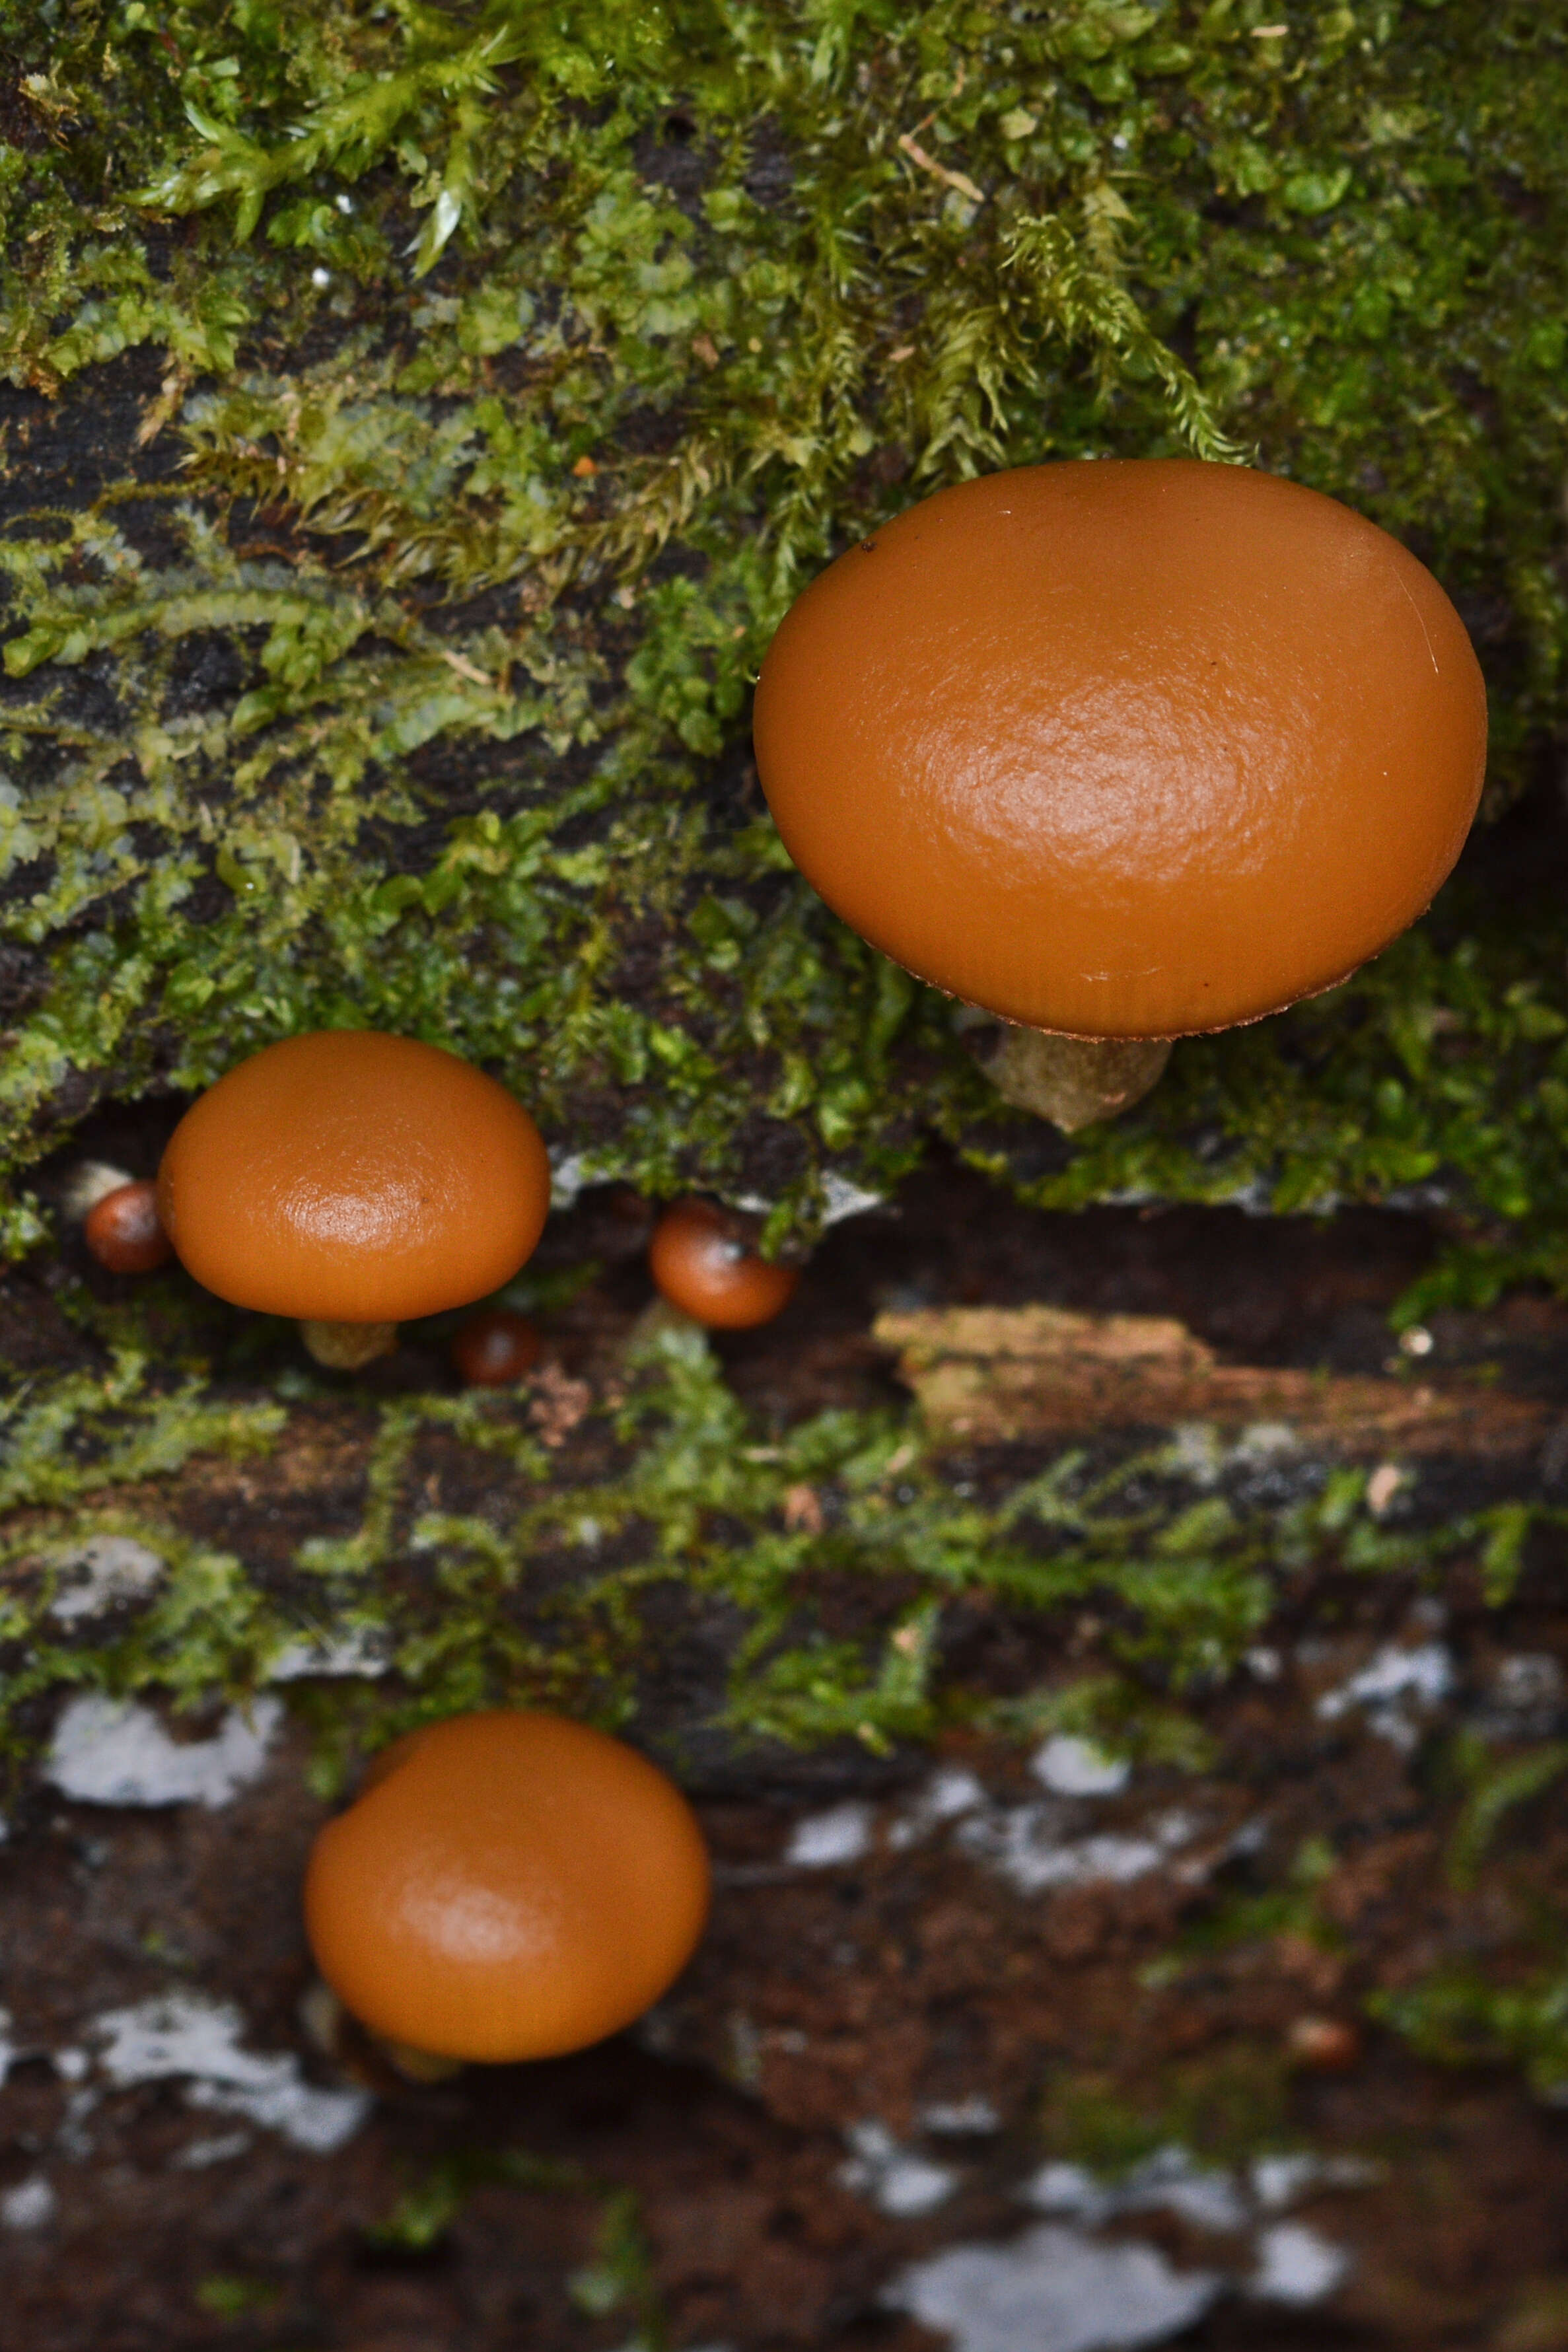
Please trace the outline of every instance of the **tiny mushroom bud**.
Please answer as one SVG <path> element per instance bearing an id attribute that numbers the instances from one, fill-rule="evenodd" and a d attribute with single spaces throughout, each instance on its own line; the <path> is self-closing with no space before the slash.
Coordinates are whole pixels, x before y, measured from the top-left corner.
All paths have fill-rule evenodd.
<path id="1" fill-rule="evenodd" d="M 710 1878 L 703 1838 L 686 1800 L 664 1774 L 631 1748 L 582 1724 L 548 1714 L 494 1711 L 455 1717 L 400 1741 L 350 1809 L 320 1832 L 309 1864 L 304 1897 L 308 1934 L 321 1973 L 350 2011 L 387 2042 L 437 2057 L 501 2063 L 558 2055 L 586 2046 L 632 2022 L 667 1990 L 693 1951 L 706 1920 Z"/>
<path id="2" fill-rule="evenodd" d="M 1421 914 L 1458 857 L 1477 808 L 1486 754 L 1486 692 L 1467 634 L 1446 594 L 1414 555 L 1363 517 L 1315 490 L 1246 467 L 1161 458 L 1061 463 L 1006 472 L 940 491 L 844 554 L 795 601 L 766 653 L 755 701 L 759 777 L 786 848 L 828 904 L 867 940 L 914 973 L 1014 1025 L 994 1066 L 1005 1095 L 1073 1127 L 1126 1106 L 1158 1076 L 1160 1041 L 1258 1019 L 1343 980 Z M 1057 1089 L 1063 1039 L 1072 1044 L 1065 1093 Z M 1035 1033 L 1054 1033 L 1055 1054 L 1036 1054 Z M 1133 1068 L 1128 1041 L 1155 1047 Z"/>
<path id="3" fill-rule="evenodd" d="M 500 1085 L 449 1053 L 414 1040 L 359 1030 L 305 1034 L 268 1047 L 232 1069 L 193 1106 L 173 1135 L 160 1168 L 157 1202 L 177 1255 L 197 1280 L 234 1305 L 300 1319 L 317 1359 L 341 1367 L 364 1361 L 392 1342 L 398 1321 L 459 1307 L 510 1280 L 536 1245 L 550 1204 L 546 1150 L 531 1118 Z"/>
<path id="4" fill-rule="evenodd" d="M 764 1260 L 751 1244 L 749 1222 L 701 1199 L 675 1203 L 660 1220 L 649 1248 L 650 1272 L 660 1293 L 673 1306 L 703 1325 L 719 1328 L 750 1328 L 769 1321 L 787 1304 L 798 1283 L 798 1269 Z"/>
<path id="5" fill-rule="evenodd" d="M 1357 2063 L 1362 2051 L 1361 2036 L 1355 2025 L 1342 2020 L 1311 2015 L 1294 2018 L 1287 2032 L 1287 2046 L 1289 2056 L 1300 2066 L 1311 2072 L 1332 2073 L 1347 2071 Z"/>
<path id="6" fill-rule="evenodd" d="M 451 1340 L 450 1353 L 460 1377 L 468 1386 L 506 1386 L 518 1381 L 531 1370 L 540 1355 L 541 1340 L 533 1326 L 521 1313 L 497 1308 L 469 1318 Z"/>
<path id="7" fill-rule="evenodd" d="M 119 1274 L 138 1274 L 153 1271 L 165 1264 L 174 1253 L 159 1217 L 156 1183 L 149 1178 L 127 1181 L 100 1196 L 86 1213 L 82 1235 L 92 1256 L 109 1271 Z"/>

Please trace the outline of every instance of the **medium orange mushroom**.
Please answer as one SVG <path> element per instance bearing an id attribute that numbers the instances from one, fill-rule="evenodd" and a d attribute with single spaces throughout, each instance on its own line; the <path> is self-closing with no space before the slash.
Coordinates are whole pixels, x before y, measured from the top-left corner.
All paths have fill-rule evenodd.
<path id="1" fill-rule="evenodd" d="M 693 1199 L 676 1203 L 662 1216 L 649 1245 L 649 1265 L 658 1289 L 671 1305 L 709 1328 L 737 1329 L 755 1328 L 773 1318 L 790 1300 L 799 1282 L 799 1269 L 765 1260 L 752 1244 L 750 1224 L 734 1213 L 702 1200 Z"/>
<path id="2" fill-rule="evenodd" d="M 501 2063 L 561 2055 L 621 2030 L 659 1998 L 688 1961 L 706 1922 L 710 1880 L 705 1843 L 688 1802 L 668 1777 L 630 1747 L 580 1723 L 548 1714 L 495 1711 L 454 1717 L 400 1741 L 353 1805 L 320 1832 L 308 1865 L 304 1898 L 308 1936 L 323 1977 L 348 2010 L 384 2041 L 435 2057 Z"/>
<path id="3" fill-rule="evenodd" d="M 1479 804 L 1487 739 L 1485 687 L 1465 629 L 1440 586 L 1405 547 L 1341 503 L 1291 482 L 1244 467 L 1165 459 L 1058 463 L 975 479 L 935 494 L 841 557 L 795 602 L 766 654 L 755 703 L 758 774 L 787 850 L 826 902 L 863 937 L 913 973 L 1013 1025 L 1001 1058 L 1011 1089 L 1080 1090 L 1065 1127 L 1135 1098 L 1158 1074 L 1171 1038 L 1258 1019 L 1343 980 L 1423 912 L 1457 859 Z"/>
<path id="4" fill-rule="evenodd" d="M 235 1305 L 300 1319 L 317 1359 L 347 1369 L 390 1347 L 399 1322 L 464 1305 L 510 1281 L 535 1247 L 549 1207 L 550 1178 L 546 1150 L 531 1118 L 500 1085 L 449 1053 L 418 1041 L 365 1031 L 332 1031 L 296 1037 L 265 1048 L 226 1074 L 186 1112 L 165 1150 L 157 1181 L 160 1214 L 180 1260 L 200 1283 Z"/>

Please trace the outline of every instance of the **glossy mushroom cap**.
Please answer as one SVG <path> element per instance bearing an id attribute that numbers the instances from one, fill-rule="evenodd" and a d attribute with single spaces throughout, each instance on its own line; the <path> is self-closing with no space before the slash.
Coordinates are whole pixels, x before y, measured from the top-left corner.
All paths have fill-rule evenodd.
<path id="1" fill-rule="evenodd" d="M 531 1370 L 541 1353 L 541 1339 L 533 1325 L 519 1312 L 493 1308 L 471 1318 L 453 1336 L 449 1350 L 459 1377 L 468 1386 L 501 1386 L 514 1384 Z"/>
<path id="2" fill-rule="evenodd" d="M 449 1053 L 413 1040 L 367 1032 L 326 1032 L 283 1041 L 240 1063 L 195 1103 L 174 1133 L 159 1171 L 159 1209 L 179 1258 L 198 1281 L 235 1305 L 280 1316 L 353 1323 L 396 1322 L 464 1305 L 510 1280 L 538 1242 L 550 1201 L 548 1158 L 534 1122 L 500 1086 Z"/>
<path id="3" fill-rule="evenodd" d="M 153 1271 L 168 1262 L 174 1253 L 159 1218 L 155 1183 L 147 1178 L 124 1182 L 100 1196 L 85 1215 L 83 1229 L 85 1244 L 92 1256 L 109 1271 L 119 1274 L 138 1274 Z"/>
<path id="4" fill-rule="evenodd" d="M 756 698 L 755 747 L 761 781 L 786 848 L 826 902 L 862 936 L 920 977 L 1013 1022 L 1088 1037 L 1163 1036 L 1219 1028 L 1277 1010 L 1351 973 L 1422 912 L 1458 857 L 1479 799 L 1486 749 L 1485 688 L 1464 627 L 1431 574 L 1389 535 L 1328 497 L 1255 470 L 1183 460 L 1070 462 L 1004 473 L 940 492 L 838 559 L 794 604 L 768 650 Z"/>
<path id="5" fill-rule="evenodd" d="M 799 1283 L 799 1269 L 766 1260 L 750 1244 L 748 1222 L 710 1202 L 694 1199 L 676 1203 L 661 1218 L 650 1245 L 648 1265 L 661 1296 L 693 1319 L 712 1328 L 752 1328 L 773 1318 L 788 1302 Z"/>
<path id="6" fill-rule="evenodd" d="M 706 1846 L 687 1801 L 666 1776 L 632 1748 L 584 1725 L 548 1714 L 497 1712 L 454 1717 L 399 1744 L 385 1772 L 317 1837 L 304 1885 L 307 1931 L 323 1977 L 350 2011 L 383 2038 L 435 2055 L 500 2063 L 557 2055 L 585 2046 L 629 2024 L 660 1996 L 688 1960 L 706 1922 L 710 1882 Z"/>

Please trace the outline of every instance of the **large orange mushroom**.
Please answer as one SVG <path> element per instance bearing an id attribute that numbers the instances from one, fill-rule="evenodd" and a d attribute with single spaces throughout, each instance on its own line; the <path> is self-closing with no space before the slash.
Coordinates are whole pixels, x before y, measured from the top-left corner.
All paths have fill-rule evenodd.
<path id="1" fill-rule="evenodd" d="M 1079 1093 L 1064 1126 L 1136 1097 L 1173 1037 L 1257 1019 L 1344 979 L 1420 915 L 1454 864 L 1477 810 L 1487 746 L 1485 688 L 1464 627 L 1436 581 L 1398 541 L 1332 499 L 1257 470 L 1184 460 L 1097 461 L 1025 467 L 942 490 L 843 555 L 793 604 L 766 654 L 756 699 L 755 744 L 760 779 L 786 848 L 827 903 L 867 940 L 917 975 L 1009 1024 L 1001 1071 L 1012 1092 Z"/>
<path id="2" fill-rule="evenodd" d="M 237 1306 L 298 1318 L 318 1360 L 343 1368 L 364 1362 L 391 1344 L 399 1322 L 468 1304 L 509 1282 L 534 1249 L 551 1198 L 548 1158 L 534 1121 L 499 1084 L 440 1047 L 369 1031 L 330 1031 L 283 1040 L 239 1064 L 200 1097 L 179 1124 L 164 1153 L 158 1178 L 159 1213 L 180 1260 L 200 1283 Z"/>
<path id="3" fill-rule="evenodd" d="M 322 1976 L 348 2010 L 386 2042 L 432 2057 L 500 2063 L 559 2055 L 592 2043 L 632 2022 L 667 1990 L 694 1950 L 707 1917 L 710 1876 L 703 1838 L 685 1797 L 659 1769 L 628 1746 L 578 1722 L 548 1714 L 493 1711 L 451 1718 L 401 1741 L 352 1807 L 320 1832 L 304 1885 L 307 1931 Z"/>

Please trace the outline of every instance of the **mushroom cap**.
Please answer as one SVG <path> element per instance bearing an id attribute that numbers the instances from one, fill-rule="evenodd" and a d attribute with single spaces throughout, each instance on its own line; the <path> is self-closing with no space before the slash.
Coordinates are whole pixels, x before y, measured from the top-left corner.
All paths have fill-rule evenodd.
<path id="1" fill-rule="evenodd" d="M 675 1203 L 659 1221 L 649 1247 L 649 1266 L 658 1289 L 669 1303 L 709 1328 L 751 1329 L 773 1319 L 790 1300 L 799 1282 L 799 1269 L 764 1259 L 749 1242 L 747 1222 L 703 1200 L 691 1199 Z"/>
<path id="2" fill-rule="evenodd" d="M 500 2063 L 563 2054 L 625 2027 L 654 2002 L 684 1967 L 705 1925 L 710 1887 L 706 1847 L 689 1806 L 671 1780 L 634 1749 L 583 1724 L 548 1714 L 495 1711 L 452 1717 L 399 1744 L 384 1773 L 319 1834 L 308 1866 L 304 1899 L 308 1934 L 322 1975 L 348 2009 L 380 2036 L 436 2055 Z"/>
<path id="3" fill-rule="evenodd" d="M 452 1338 L 449 1352 L 461 1380 L 470 1386 L 502 1386 L 515 1383 L 530 1370 L 541 1353 L 541 1339 L 535 1328 L 524 1316 L 513 1310 L 500 1308 L 485 1311 L 466 1322 Z"/>
<path id="4" fill-rule="evenodd" d="M 343 1322 L 396 1322 L 464 1305 L 509 1281 L 536 1245 L 549 1205 L 549 1160 L 533 1120 L 500 1085 L 456 1056 L 426 1043 L 365 1031 L 331 1031 L 280 1041 L 239 1064 L 195 1102 L 174 1133 L 159 1171 L 159 1211 L 179 1258 L 200 1283 L 235 1305 L 282 1316 Z"/>
<path id="5" fill-rule="evenodd" d="M 174 1252 L 158 1213 L 155 1183 L 145 1178 L 124 1182 L 98 1198 L 84 1218 L 83 1232 L 88 1251 L 105 1269 L 117 1274 L 138 1274 L 153 1271 L 167 1263 Z"/>
<path id="6" fill-rule="evenodd" d="M 1016 1024 L 1095 1037 L 1163 1036 L 1220 1028 L 1272 1012 L 1344 978 L 1424 910 L 1458 855 L 1479 803 L 1487 745 L 1485 687 L 1462 623 L 1431 574 L 1393 538 L 1331 498 L 1258 471 L 1188 460 L 1100 460 L 1017 469 L 942 490 L 842 556 L 795 601 L 768 649 L 756 697 L 755 745 L 760 779 L 786 848 L 825 900 L 863 937 L 918 976 Z"/>

